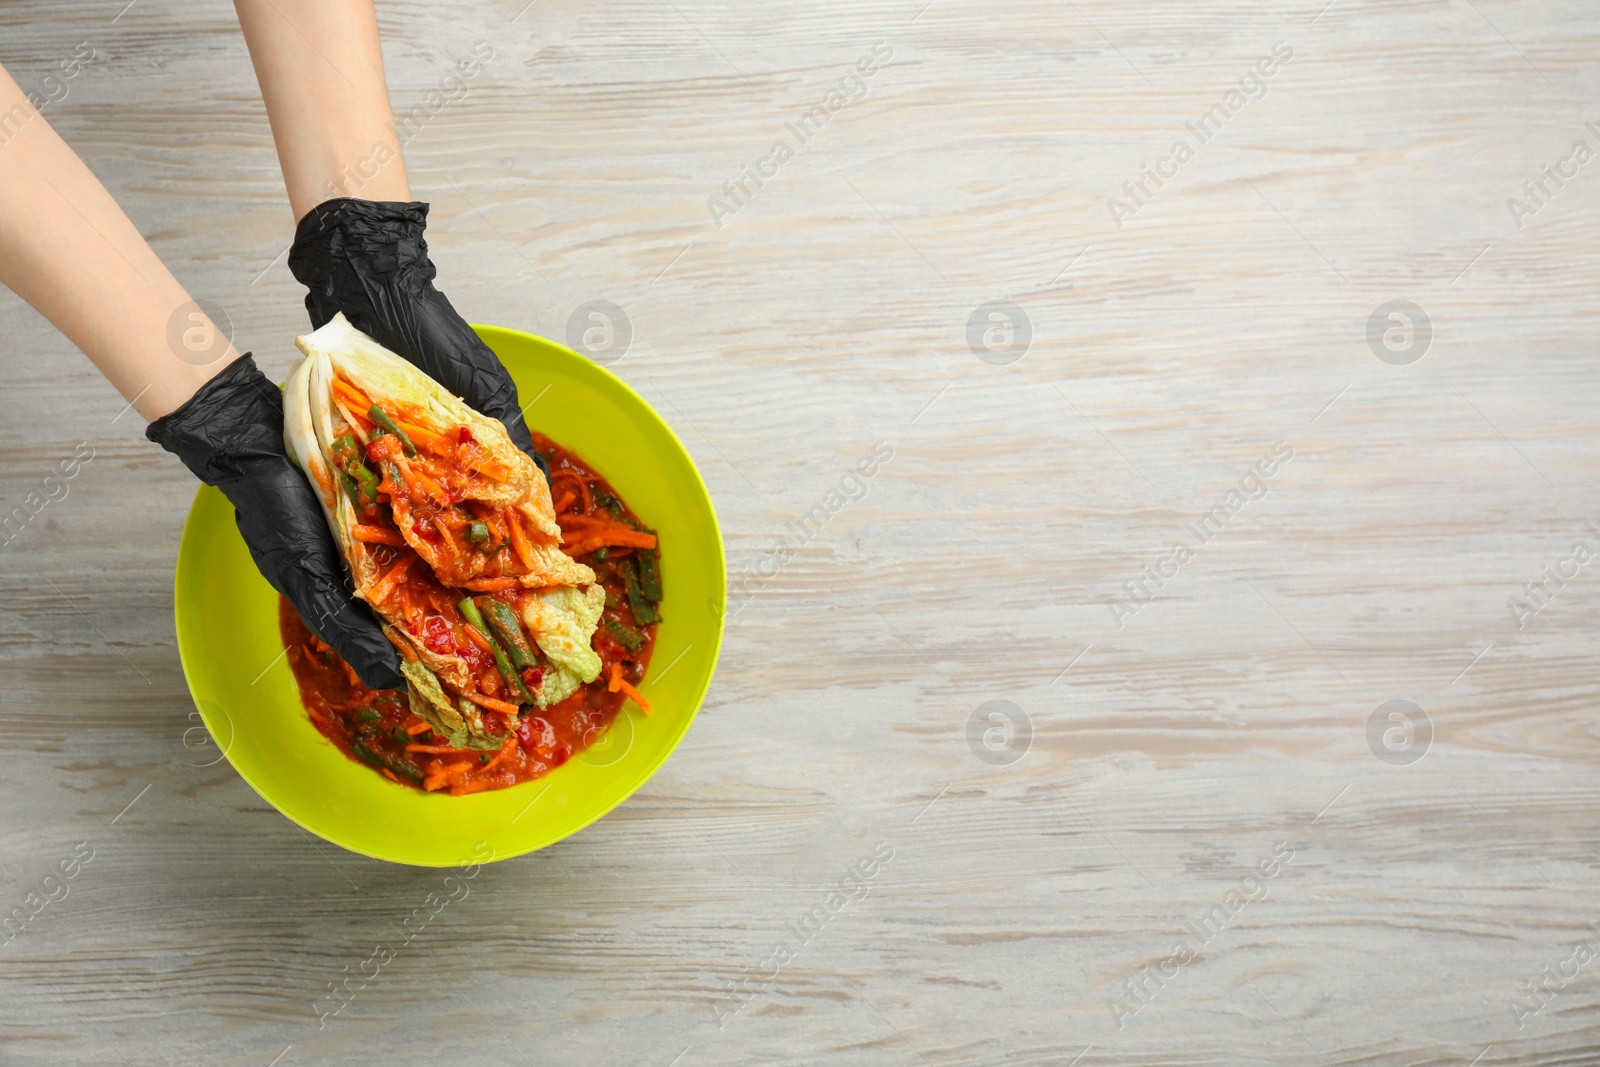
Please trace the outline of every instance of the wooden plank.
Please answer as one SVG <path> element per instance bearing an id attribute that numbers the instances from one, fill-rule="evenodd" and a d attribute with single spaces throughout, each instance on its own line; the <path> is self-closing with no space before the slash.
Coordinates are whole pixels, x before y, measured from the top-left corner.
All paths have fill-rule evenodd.
<path id="1" fill-rule="evenodd" d="M 1596 535 L 1595 176 L 1588 164 L 1519 224 L 1506 204 L 1591 131 L 1596 27 L 1586 4 L 1160 3 L 587 4 L 382 5 L 392 98 L 407 111 L 480 39 L 496 51 L 468 92 L 419 124 L 406 150 L 445 290 L 468 317 L 562 337 L 573 308 L 600 297 L 626 308 L 636 340 L 616 367 L 679 429 L 711 486 L 723 521 L 738 606 L 707 707 L 680 751 L 642 793 L 591 829 L 543 853 L 488 868 L 336 1018 L 314 1007 L 443 877 L 354 857 L 298 831 L 199 744 L 172 636 L 170 576 L 193 482 L 71 347 L 14 297 L 1 293 L 0 506 L 14 507 L 81 441 L 96 451 L 68 492 L 0 548 L 0 733 L 14 753 L 0 786 L 0 911 L 18 905 L 82 841 L 94 859 L 4 950 L 0 1060 L 15 1062 L 730 1064 L 1544 1064 L 1600 1061 L 1596 962 L 1558 976 L 1596 931 L 1596 591 L 1586 567 L 1521 624 L 1506 604 Z M 8 6 L 3 62 L 26 85 L 84 41 L 98 58 L 48 113 L 195 294 L 221 304 L 269 374 L 288 370 L 304 310 L 282 257 L 292 228 L 259 95 L 229 5 L 20 3 Z M 893 57 L 718 226 L 716 199 L 880 43 Z M 878 442 L 893 458 L 769 580 L 752 568 Z M 1374 309 L 1401 298 L 1424 308 L 1433 336 L 1418 362 L 1380 362 L 1367 336 Z M 1033 338 L 1018 362 L 984 362 L 967 342 L 976 309 L 1002 299 L 1024 310 Z M 1397 698 L 1426 711 L 1433 740 L 1409 766 L 1377 758 L 1368 721 Z M 1032 740 L 1015 763 L 969 742 L 969 724 L 991 700 L 1020 708 Z M 1279 42 L 1294 52 L 1203 142 L 1190 129 Z M 876 848 L 893 854 L 836 915 L 824 903 Z M 1228 496 L 1279 441 L 1294 454 L 1235 500 Z M 1160 186 L 1144 176 L 1182 137 L 1193 151 Z"/>

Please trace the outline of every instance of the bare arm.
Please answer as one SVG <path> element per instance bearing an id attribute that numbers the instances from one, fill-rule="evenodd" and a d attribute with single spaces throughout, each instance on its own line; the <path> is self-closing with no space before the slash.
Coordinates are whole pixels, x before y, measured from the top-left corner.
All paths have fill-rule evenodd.
<path id="1" fill-rule="evenodd" d="M 335 197 L 354 196 L 373 201 L 409 201 L 411 196 L 389 103 L 373 0 L 234 0 L 264 98 L 294 217 L 297 221 L 315 206 Z"/>
<path id="2" fill-rule="evenodd" d="M 240 354 L 195 305 L 91 171 L 52 129 L 8 73 L 0 67 L 0 281 L 17 293 L 74 342 L 148 421 L 172 411 Z"/>

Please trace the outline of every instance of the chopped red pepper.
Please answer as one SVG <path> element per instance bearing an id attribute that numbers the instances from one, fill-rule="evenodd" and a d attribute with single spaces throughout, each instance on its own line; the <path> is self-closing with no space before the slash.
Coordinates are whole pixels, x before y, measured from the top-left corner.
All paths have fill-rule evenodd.
<path id="1" fill-rule="evenodd" d="M 380 463 L 386 459 L 392 458 L 396 452 L 400 451 L 399 441 L 390 435 L 382 435 L 371 440 L 366 447 L 366 453 L 368 460 L 374 463 Z"/>
<path id="2" fill-rule="evenodd" d="M 527 752 L 547 758 L 556 745 L 555 730 L 549 721 L 538 715 L 529 715 L 522 719 L 517 730 L 520 745 Z"/>
<path id="3" fill-rule="evenodd" d="M 422 627 L 424 645 L 431 651 L 440 655 L 448 655 L 456 651 L 456 641 L 450 625 L 446 619 L 438 615 L 432 615 L 425 618 Z"/>

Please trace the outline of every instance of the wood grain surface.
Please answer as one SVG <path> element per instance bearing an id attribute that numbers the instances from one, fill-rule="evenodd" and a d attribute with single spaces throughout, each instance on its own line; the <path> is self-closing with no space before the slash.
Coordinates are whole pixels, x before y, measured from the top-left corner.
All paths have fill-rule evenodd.
<path id="1" fill-rule="evenodd" d="M 1600 159 L 1600 66 L 1596 10 L 1587 0 L 786 2 L 380 2 L 395 108 L 425 113 L 406 150 L 444 288 L 467 317 L 564 338 L 574 308 L 600 298 L 625 309 L 634 339 L 616 366 L 683 436 L 710 485 L 725 529 L 736 607 L 708 704 L 676 755 L 642 792 L 595 826 L 542 853 L 487 867 L 331 1019 L 316 1006 L 441 885 L 441 873 L 379 864 L 311 838 L 264 803 L 224 762 L 202 767 L 172 629 L 171 575 L 193 481 L 80 355 L 16 297 L 0 293 L 0 512 L 22 504 L 82 442 L 94 457 L 0 548 L 0 913 L 23 906 L 65 862 L 77 875 L 0 948 L 0 1063 L 13 1064 L 1061 1065 L 1567 1065 L 1600 1063 L 1600 656 L 1600 385 L 1595 374 Z M 28 87 L 86 42 L 96 59 L 46 111 L 194 294 L 228 311 L 238 343 L 281 377 L 305 315 L 284 258 L 292 226 L 259 93 L 230 6 L 219 2 L 11 0 L 0 9 L 0 60 Z M 876 445 L 893 456 L 772 575 L 772 549 Z M 711 205 L 818 104 L 827 119 L 731 211 Z M 482 40 L 495 52 L 464 95 L 429 113 L 427 94 Z M 849 77 L 875 49 L 889 56 L 857 90 Z"/>

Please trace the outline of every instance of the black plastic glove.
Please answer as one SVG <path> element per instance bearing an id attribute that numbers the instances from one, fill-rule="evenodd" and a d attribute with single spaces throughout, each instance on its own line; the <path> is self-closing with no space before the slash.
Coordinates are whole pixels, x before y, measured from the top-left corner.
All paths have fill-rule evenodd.
<path id="1" fill-rule="evenodd" d="M 341 311 L 354 326 L 415 365 L 476 410 L 504 423 L 513 442 L 536 461 L 548 479 L 548 466 L 536 453 L 521 413 L 516 385 L 497 357 L 432 284 L 437 271 L 429 259 L 424 235 L 428 203 L 376 202 L 340 197 L 313 208 L 299 223 L 287 262 L 295 278 L 309 288 L 305 303 L 314 327 L 320 327 Z"/>
<path id="2" fill-rule="evenodd" d="M 182 406 L 147 426 L 146 437 L 176 455 L 202 482 L 220 488 L 234 506 L 236 522 L 259 570 L 276 590 L 290 600 L 307 626 L 353 667 L 366 685 L 375 689 L 404 687 L 397 651 L 383 635 L 367 606 L 355 599 L 320 503 L 303 472 L 288 458 L 283 439 L 283 406 L 280 388 L 264 377 L 248 352 L 204 385 Z"/>

